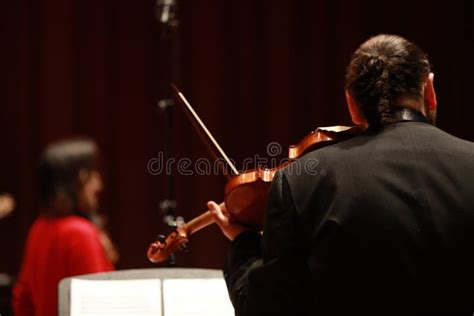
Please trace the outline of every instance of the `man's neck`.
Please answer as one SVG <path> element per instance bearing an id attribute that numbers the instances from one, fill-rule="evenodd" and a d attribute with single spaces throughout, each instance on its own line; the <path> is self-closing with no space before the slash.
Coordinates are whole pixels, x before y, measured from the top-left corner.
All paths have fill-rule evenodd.
<path id="1" fill-rule="evenodd" d="M 426 118 L 427 116 L 426 110 L 422 101 L 420 100 L 416 100 L 412 98 L 403 97 L 399 97 L 401 98 L 398 98 L 393 106 L 407 108 L 409 108 L 419 112 L 425 116 Z"/>

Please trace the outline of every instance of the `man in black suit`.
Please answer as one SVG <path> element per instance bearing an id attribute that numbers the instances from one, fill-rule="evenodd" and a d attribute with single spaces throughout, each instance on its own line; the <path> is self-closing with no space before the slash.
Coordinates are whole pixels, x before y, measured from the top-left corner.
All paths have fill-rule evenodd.
<path id="1" fill-rule="evenodd" d="M 215 219 L 226 236 L 232 240 L 225 275 L 231 299 L 238 315 L 364 315 L 474 314 L 474 144 L 454 137 L 433 126 L 436 114 L 436 99 L 430 65 L 426 56 L 416 45 L 398 36 L 378 35 L 361 45 L 354 54 L 347 69 L 346 82 L 346 99 L 353 122 L 366 128 L 362 134 L 346 141 L 311 152 L 298 161 L 303 171 L 299 174 L 286 169 L 276 175 L 269 193 L 263 235 L 249 230 L 225 216 L 225 211 L 212 201 L 208 204 Z M 317 160 L 318 172 L 305 172 L 305 166 Z"/>

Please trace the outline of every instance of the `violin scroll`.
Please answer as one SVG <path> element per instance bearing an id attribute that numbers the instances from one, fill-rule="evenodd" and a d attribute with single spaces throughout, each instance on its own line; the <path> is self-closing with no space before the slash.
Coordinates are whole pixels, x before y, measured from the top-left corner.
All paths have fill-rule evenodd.
<path id="1" fill-rule="evenodd" d="M 215 222 L 209 210 L 207 211 L 198 216 L 187 223 L 182 222 L 178 224 L 173 232 L 167 236 L 159 236 L 156 241 L 150 244 L 147 252 L 147 256 L 150 261 L 154 263 L 161 263 L 165 261 L 176 251 L 186 249 L 186 244 L 189 240 L 189 236 Z M 224 201 L 219 205 L 224 208 Z"/>
<path id="2" fill-rule="evenodd" d="M 156 240 L 156 241 L 150 244 L 147 252 L 147 256 L 150 261 L 154 263 L 161 263 L 167 260 L 173 253 L 177 251 L 185 248 L 185 244 L 189 241 L 187 231 L 186 233 L 185 224 L 181 225 L 183 226 L 178 227 L 171 233 L 165 237 L 161 235 Z"/>

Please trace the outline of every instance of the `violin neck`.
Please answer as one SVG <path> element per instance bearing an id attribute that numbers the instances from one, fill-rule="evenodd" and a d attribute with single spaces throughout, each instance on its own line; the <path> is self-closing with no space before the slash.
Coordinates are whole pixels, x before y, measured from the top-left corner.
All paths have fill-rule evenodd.
<path id="1" fill-rule="evenodd" d="M 214 223 L 215 222 L 210 212 L 211 211 L 207 211 L 202 214 L 188 222 L 186 225 L 187 236 L 189 237 L 190 236 L 194 233 Z"/>

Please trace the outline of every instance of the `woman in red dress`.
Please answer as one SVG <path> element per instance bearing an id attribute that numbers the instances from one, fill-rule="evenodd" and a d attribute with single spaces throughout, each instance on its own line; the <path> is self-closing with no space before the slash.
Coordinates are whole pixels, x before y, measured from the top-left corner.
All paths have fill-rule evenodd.
<path id="1" fill-rule="evenodd" d="M 102 181 L 97 166 L 98 150 L 94 142 L 87 140 L 69 140 L 50 145 L 45 151 L 41 159 L 39 169 L 39 190 L 41 202 L 41 215 L 35 221 L 29 231 L 19 278 L 13 292 L 13 308 L 16 315 L 55 316 L 58 312 L 58 284 L 61 279 L 72 276 L 114 270 L 113 261 L 116 257 L 112 249 L 104 247 L 110 244 L 106 236 L 92 221 L 98 207 L 98 195 L 102 189 Z"/>

